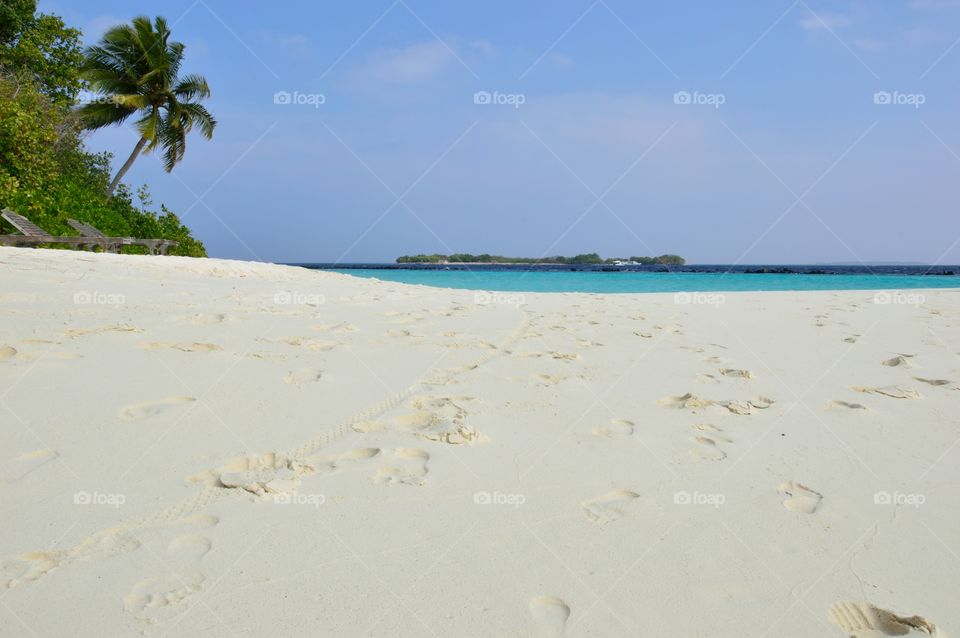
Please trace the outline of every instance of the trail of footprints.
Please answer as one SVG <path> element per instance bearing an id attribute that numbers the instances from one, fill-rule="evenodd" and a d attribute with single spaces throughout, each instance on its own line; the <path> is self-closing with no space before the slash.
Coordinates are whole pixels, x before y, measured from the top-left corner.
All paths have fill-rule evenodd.
<path id="1" fill-rule="evenodd" d="M 207 579 L 202 570 L 202 560 L 212 549 L 212 541 L 204 535 L 183 528 L 205 529 L 217 525 L 219 521 L 216 517 L 200 515 L 187 518 L 172 527 L 176 534 L 166 546 L 165 568 L 161 574 L 147 577 L 136 582 L 123 600 L 125 612 L 142 621 L 152 624 L 173 618 L 181 614 L 189 607 L 192 597 L 203 589 Z"/>
<path id="2" fill-rule="evenodd" d="M 327 474 L 371 461 L 378 467 L 368 476 L 375 485 L 423 486 L 426 481 L 431 455 L 417 447 L 381 448 L 356 448 L 340 454 L 299 457 L 275 453 L 236 458 L 216 469 L 190 476 L 190 481 L 220 488 L 238 488 L 259 497 L 296 492 L 304 476 Z M 166 551 L 173 573 L 150 576 L 136 582 L 123 600 L 126 613 L 151 624 L 174 617 L 184 610 L 193 596 L 204 588 L 203 559 L 212 549 L 212 541 L 198 533 L 183 533 L 171 538 Z M 486 439 L 466 423 L 468 397 L 439 397 L 420 395 L 408 401 L 409 412 L 379 421 L 364 421 L 352 428 L 360 432 L 391 430 L 428 442 L 456 445 L 473 444 Z M 0 585 L 10 586 L 38 578 L 61 564 L 81 557 L 106 556 L 136 549 L 140 544 L 132 535 L 108 529 L 67 550 L 36 553 L 0 562 Z M 940 635 L 932 624 L 918 616 L 905 618 L 865 603 L 836 603 L 829 612 L 834 622 L 853 636 L 924 634 Z M 659 400 L 660 406 L 697 412 L 707 409 L 737 415 L 753 415 L 775 403 L 763 395 L 744 400 L 712 400 L 689 393 Z M 626 489 L 615 489 L 580 503 L 586 519 L 602 527 L 622 518 L 640 494 Z M 539 637 L 563 636 L 571 608 L 560 598 L 540 595 L 529 602 L 529 610 Z M 713 424 L 699 423 L 691 425 L 693 446 L 689 453 L 702 460 L 721 461 L 728 456 L 723 446 L 734 441 Z M 796 481 L 785 481 L 778 488 L 784 509 L 799 514 L 814 514 L 823 497 L 818 492 Z M 194 397 L 173 397 L 124 406 L 119 415 L 126 420 L 148 419 L 193 402 Z M 0 470 L 0 485 L 18 479 L 56 457 L 55 451 L 42 451 L 18 458 Z M 592 428 L 594 436 L 610 438 L 632 436 L 636 423 L 618 418 Z M 877 387 L 855 386 L 856 392 L 900 399 L 921 399 L 920 392 L 897 385 Z M 140 347 L 207 353 L 222 350 L 218 345 L 199 342 L 145 342 Z M 294 337 L 275 340 L 288 345 L 322 352 L 334 347 L 337 343 L 308 338 Z M 310 368 L 290 372 L 282 381 L 294 385 L 316 382 L 323 376 L 321 370 Z M 69 338 L 103 332 L 140 332 L 136 327 L 119 325 L 68 331 Z M 898 354 L 881 362 L 883 366 L 908 370 L 915 367 L 912 354 Z M 748 369 L 718 368 L 720 377 L 748 381 L 755 377 Z M 230 319 L 224 315 L 194 315 L 183 319 L 197 325 L 217 324 Z M 201 527 L 217 525 L 216 518 L 200 515 L 181 520 Z M 916 376 L 912 379 L 933 387 L 951 386 L 952 380 Z M 866 405 L 836 399 L 830 406 L 862 411 Z M 15 358 L 19 352 L 11 346 L 0 346 L 0 362 Z M 349 324 L 325 325 L 323 329 L 348 333 L 357 329 Z M 558 361 L 572 361 L 579 357 L 552 351 L 544 354 Z M 545 386 L 557 383 L 564 378 L 540 374 L 536 379 Z M 704 373 L 699 379 L 719 383 L 719 377 Z M 722 360 L 711 356 L 706 361 L 717 365 Z"/>
<path id="3" fill-rule="evenodd" d="M 849 388 L 851 391 L 863 394 L 903 400 L 919 400 L 925 398 L 918 390 L 899 384 L 893 384 L 882 386 L 853 386 Z M 909 370 L 918 366 L 914 361 L 916 354 L 896 353 L 893 357 L 880 361 L 881 365 L 888 367 Z M 943 388 L 955 384 L 951 379 L 931 378 L 912 375 L 912 379 L 931 387 L 938 388 Z M 829 404 L 829 408 L 841 407 L 867 410 L 867 406 L 858 403 L 841 400 L 834 400 Z"/>
<path id="4" fill-rule="evenodd" d="M 345 469 L 354 464 L 376 458 L 378 466 L 371 479 L 375 484 L 418 486 L 425 484 L 431 456 L 426 450 L 414 447 L 402 447 L 391 449 L 368 447 L 355 449 L 338 455 L 298 455 L 273 452 L 236 458 L 215 469 L 198 473 L 187 478 L 187 482 L 203 484 L 212 487 L 238 488 L 259 497 L 295 493 L 304 477 Z M 408 402 L 409 411 L 381 421 L 362 421 L 353 428 L 358 432 L 392 431 L 422 440 L 451 445 L 470 445 L 485 438 L 464 422 L 468 414 L 461 404 L 473 399 L 469 397 L 438 397 L 417 395 Z"/>

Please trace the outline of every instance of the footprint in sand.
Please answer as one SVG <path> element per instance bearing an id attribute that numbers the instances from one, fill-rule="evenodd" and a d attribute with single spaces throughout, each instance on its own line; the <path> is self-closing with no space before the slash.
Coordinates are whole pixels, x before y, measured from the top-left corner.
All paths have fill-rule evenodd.
<path id="1" fill-rule="evenodd" d="M 56 550 L 47 552 L 36 552 L 18 557 L 0 560 L 0 589 L 6 589 L 13 588 L 25 582 L 35 581 L 48 572 L 58 567 L 65 558 L 65 552 Z"/>
<path id="2" fill-rule="evenodd" d="M 908 399 L 913 400 L 922 398 L 919 392 L 911 389 L 893 385 L 894 386 L 874 387 L 855 386 L 851 388 L 853 391 L 870 394 L 876 394 L 898 399 Z"/>
<path id="3" fill-rule="evenodd" d="M 480 433 L 465 423 L 467 412 L 459 403 L 471 401 L 472 397 L 461 396 L 457 397 L 441 397 L 419 396 L 411 400 L 410 405 L 415 412 L 393 418 L 392 423 L 404 431 L 412 434 L 418 438 L 454 445 L 475 443 L 486 439 Z"/>
<path id="4" fill-rule="evenodd" d="M 391 485 L 401 484 L 416 486 L 422 486 L 425 482 L 425 477 L 428 472 L 427 463 L 431 457 L 426 451 L 414 448 L 399 448 L 393 452 L 373 477 L 373 481 L 378 484 Z"/>
<path id="5" fill-rule="evenodd" d="M 790 511 L 798 513 L 813 514 L 822 499 L 822 495 L 807 487 L 794 481 L 787 481 L 778 486 L 778 492 L 788 498 L 782 502 L 783 506 Z"/>
<path id="6" fill-rule="evenodd" d="M 142 328 L 127 324 L 119 324 L 88 328 L 80 328 L 67 330 L 64 335 L 73 338 L 94 334 L 99 334 L 111 332 L 132 332 L 136 333 L 143 332 Z"/>
<path id="7" fill-rule="evenodd" d="M 635 424 L 631 421 L 623 419 L 612 419 L 608 425 L 595 426 L 591 431 L 593 435 L 610 438 L 626 436 L 633 434 Z"/>
<path id="8" fill-rule="evenodd" d="M 699 397 L 691 393 L 687 393 L 682 395 L 665 397 L 657 401 L 657 404 L 678 409 L 688 409 L 693 410 L 705 408 L 714 405 L 714 401 Z"/>
<path id="9" fill-rule="evenodd" d="M 126 406 L 120 410 L 120 417 L 125 420 L 137 420 L 157 416 L 178 405 L 191 403 L 197 400 L 193 397 L 185 396 L 179 396 L 158 400 L 139 403 Z"/>
<path id="10" fill-rule="evenodd" d="M 703 436 L 697 436 L 692 439 L 698 445 L 690 451 L 691 454 L 700 459 L 717 461 L 725 459 L 727 455 L 719 446 L 715 438 Z"/>
<path id="11" fill-rule="evenodd" d="M 182 613 L 189 608 L 191 596 L 203 589 L 207 577 L 200 571 L 202 558 L 211 550 L 212 544 L 209 539 L 198 534 L 186 534 L 175 537 L 167 546 L 168 571 L 162 575 L 144 579 L 136 583 L 128 594 L 123 599 L 125 611 L 140 620 L 152 624 L 173 618 Z"/>
<path id="12" fill-rule="evenodd" d="M 370 459 L 380 454 L 380 448 L 358 448 L 341 454 L 309 457 L 305 460 L 305 464 L 318 474 L 325 474 L 333 472 L 349 464 Z"/>
<path id="13" fill-rule="evenodd" d="M 830 620 L 853 638 L 876 638 L 880 636 L 935 636 L 946 638 L 945 634 L 929 621 L 921 616 L 901 617 L 889 611 L 878 608 L 868 603 L 839 602 L 832 605 L 830 609 Z"/>
<path id="14" fill-rule="evenodd" d="M 621 518 L 624 514 L 623 507 L 639 497 L 639 494 L 628 490 L 614 490 L 602 495 L 586 500 L 580 503 L 584 513 L 588 519 L 602 526 Z"/>
<path id="15" fill-rule="evenodd" d="M 829 409 L 837 409 L 839 408 L 855 410 L 865 410 L 868 408 L 864 405 L 859 403 L 843 401 L 844 400 L 832 400 L 828 406 Z"/>
<path id="16" fill-rule="evenodd" d="M 914 367 L 910 360 L 916 355 L 908 354 L 897 354 L 895 357 L 881 361 L 882 365 L 890 367 L 902 367 L 907 368 Z"/>
<path id="17" fill-rule="evenodd" d="M 755 378 L 752 372 L 748 370 L 744 369 L 722 368 L 718 371 L 723 375 L 729 377 L 737 378 L 750 379 Z"/>
<path id="18" fill-rule="evenodd" d="M 688 393 L 683 395 L 665 397 L 657 401 L 658 405 L 679 409 L 686 409 L 694 411 L 715 406 L 725 409 L 733 414 L 744 415 L 751 415 L 758 409 L 763 410 L 773 405 L 774 401 L 766 397 L 758 396 L 745 401 L 719 400 L 710 400 Z"/>
<path id="19" fill-rule="evenodd" d="M 229 317 L 225 314 L 219 313 L 206 314 L 200 313 L 185 318 L 191 325 L 214 325 L 223 323 L 227 321 Z"/>
<path id="20" fill-rule="evenodd" d="M 561 638 L 565 633 L 566 624 L 570 614 L 570 608 L 564 601 L 559 598 L 551 596 L 538 596 L 531 599 L 529 603 L 529 610 L 536 628 L 534 635 L 537 638 Z"/>
<path id="21" fill-rule="evenodd" d="M 944 379 L 931 379 L 919 377 L 912 377 L 916 380 L 929 385 L 937 387 L 949 385 L 954 382 L 952 380 Z"/>
<path id="22" fill-rule="evenodd" d="M 141 344 L 141 347 L 147 350 L 169 349 L 176 350 L 183 352 L 209 352 L 222 351 L 222 348 L 218 345 L 210 343 L 161 341 L 159 342 L 145 342 Z"/>
<path id="23" fill-rule="evenodd" d="M 544 374 L 536 374 L 532 376 L 534 380 L 538 385 L 549 386 L 556 385 L 567 378 L 563 376 Z"/>
<path id="24" fill-rule="evenodd" d="M 34 581 L 62 565 L 78 560 L 101 560 L 137 549 L 140 545 L 139 541 L 128 532 L 117 528 L 113 528 L 96 533 L 68 549 L 33 552 L 19 556 L 0 560 L 0 590 L 15 587 L 25 582 Z"/>
<path id="25" fill-rule="evenodd" d="M 318 382 L 322 377 L 322 371 L 318 369 L 310 368 L 290 372 L 283 378 L 283 382 L 289 385 L 301 385 L 301 384 Z"/>
<path id="26" fill-rule="evenodd" d="M 309 337 L 295 336 L 290 336 L 271 339 L 261 339 L 261 341 L 269 343 L 281 343 L 296 347 L 302 347 L 316 352 L 329 351 L 341 343 L 336 341 L 323 340 Z"/>
<path id="27" fill-rule="evenodd" d="M 300 483 L 301 476 L 313 473 L 313 468 L 305 462 L 301 462 L 275 451 L 261 454 L 239 457 L 229 460 L 220 467 L 195 474 L 186 478 L 187 483 L 199 483 L 217 487 L 240 488 L 258 496 L 270 494 L 295 492 Z"/>
<path id="28" fill-rule="evenodd" d="M 0 465 L 0 486 L 6 485 L 18 480 L 59 456 L 55 450 L 40 450 L 23 454 Z"/>
<path id="29" fill-rule="evenodd" d="M 745 401 L 728 401 L 722 404 L 728 411 L 737 414 L 747 415 L 752 414 L 757 410 L 765 410 L 774 404 L 773 400 L 764 396 L 757 396 Z"/>
<path id="30" fill-rule="evenodd" d="M 17 351 L 13 346 L 0 346 L 0 361 L 9 360 L 17 355 Z"/>

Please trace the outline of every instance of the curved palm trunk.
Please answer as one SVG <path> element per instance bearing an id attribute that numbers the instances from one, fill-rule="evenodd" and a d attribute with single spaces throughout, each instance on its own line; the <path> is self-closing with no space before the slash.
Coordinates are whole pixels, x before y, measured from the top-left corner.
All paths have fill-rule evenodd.
<path id="1" fill-rule="evenodd" d="M 146 138 L 142 137 L 138 142 L 127 160 L 120 169 L 109 186 L 106 193 L 108 198 L 112 196 L 116 188 L 124 176 L 132 166 L 147 142 Z"/>

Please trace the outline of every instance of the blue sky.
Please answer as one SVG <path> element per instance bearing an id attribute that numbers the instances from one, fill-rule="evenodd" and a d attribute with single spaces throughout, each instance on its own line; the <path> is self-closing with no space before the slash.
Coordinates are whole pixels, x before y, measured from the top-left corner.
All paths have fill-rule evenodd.
<path id="1" fill-rule="evenodd" d="M 202 72 L 214 91 L 208 106 L 220 121 L 212 142 L 192 136 L 185 159 L 170 175 L 153 155 L 140 158 L 126 181 L 150 184 L 155 200 L 173 208 L 206 244 L 211 256 L 278 261 L 392 261 L 399 253 L 478 252 L 533 256 L 599 251 L 604 256 L 680 253 L 695 263 L 786 263 L 891 260 L 960 263 L 960 217 L 957 213 L 960 153 L 960 0 L 823 1 L 797 0 L 638 2 L 631 0 L 490 0 L 480 3 L 421 0 L 307 1 L 195 0 L 40 0 L 41 10 L 60 14 L 92 43 L 111 25 L 163 8 L 177 39 L 187 44 L 185 72 Z M 131 130 L 118 128 L 90 134 L 89 147 L 114 152 L 121 163 L 137 140 Z"/>

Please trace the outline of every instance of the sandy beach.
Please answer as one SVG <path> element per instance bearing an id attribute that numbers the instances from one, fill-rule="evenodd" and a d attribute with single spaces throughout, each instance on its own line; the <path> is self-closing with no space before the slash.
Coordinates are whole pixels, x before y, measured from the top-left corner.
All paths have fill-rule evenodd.
<path id="1" fill-rule="evenodd" d="M 411 286 L 266 264 L 9 248 L 0 256 L 0 636 L 645 636 L 778 637 L 958 635 L 960 620 L 956 583 L 960 565 L 959 393 L 960 292 L 920 290 L 884 298 L 874 291 L 611 295 L 488 293 Z"/>

